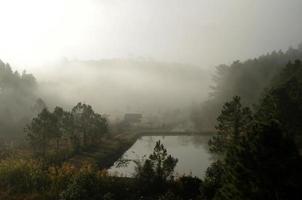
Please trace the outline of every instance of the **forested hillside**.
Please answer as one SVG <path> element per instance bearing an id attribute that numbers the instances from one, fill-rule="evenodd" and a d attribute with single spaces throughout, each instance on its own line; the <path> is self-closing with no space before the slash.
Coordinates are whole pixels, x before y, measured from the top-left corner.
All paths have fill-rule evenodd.
<path id="1" fill-rule="evenodd" d="M 302 59 L 302 45 L 300 45 L 296 48 L 289 48 L 286 52 L 280 51 L 274 51 L 271 53 L 256 58 L 243 61 L 236 61 L 229 65 L 220 65 L 216 67 L 216 72 L 213 77 L 214 83 L 211 88 L 210 96 L 208 100 L 197 107 L 196 107 L 192 113 L 192 119 L 195 123 L 197 128 L 201 130 L 213 129 L 216 118 L 223 103 L 230 100 L 232 96 L 239 95 L 242 99 L 243 104 L 250 106 L 253 106 L 264 94 L 264 90 L 273 86 L 275 81 L 273 81 L 274 77 L 291 61 L 293 62 L 297 59 Z"/>
<path id="2" fill-rule="evenodd" d="M 296 60 L 293 62 L 289 62 L 281 71 L 281 72 L 274 77 L 271 84 L 271 88 L 265 91 L 264 95 L 261 98 L 260 103 L 256 107 L 258 114 L 258 121 L 266 121 L 269 119 L 276 119 L 282 124 L 283 130 L 286 130 L 291 136 L 295 137 L 300 147 L 302 144 L 302 136 L 301 131 L 302 125 L 301 123 L 302 115 L 302 67 L 301 60 Z"/>
<path id="3" fill-rule="evenodd" d="M 28 123 L 33 116 L 40 110 L 39 104 L 44 104 L 40 101 L 37 101 L 36 91 L 37 87 L 36 81 L 33 75 L 26 73 L 25 71 L 20 74 L 18 71 L 13 71 L 9 64 L 5 64 L 0 59 L 0 128 L 0 138 L 11 138 L 18 137 L 22 134 L 26 123 Z"/>

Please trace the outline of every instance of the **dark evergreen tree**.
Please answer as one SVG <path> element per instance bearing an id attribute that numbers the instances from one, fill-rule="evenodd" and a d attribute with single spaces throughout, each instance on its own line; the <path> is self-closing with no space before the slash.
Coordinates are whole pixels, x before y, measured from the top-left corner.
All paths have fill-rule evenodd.
<path id="1" fill-rule="evenodd" d="M 223 180 L 224 170 L 224 166 L 223 161 L 218 160 L 214 162 L 213 162 L 210 167 L 209 166 L 206 172 L 203 182 L 201 189 L 200 187 L 201 193 L 201 198 L 205 200 L 209 200 L 213 199 L 213 198 L 217 192 L 222 186 Z"/>
<path id="2" fill-rule="evenodd" d="M 275 77 L 273 82 L 273 86 L 270 90 L 266 91 L 258 106 L 256 108 L 256 118 L 260 121 L 268 121 L 272 119 L 277 119 L 281 123 L 281 127 L 287 132 L 294 137 L 298 143 L 302 144 L 302 133 L 301 135 L 302 125 L 301 121 L 302 117 L 302 65 L 300 61 L 296 59 L 295 63 L 290 63 L 286 66 L 282 72 Z"/>
<path id="3" fill-rule="evenodd" d="M 75 128 L 76 128 L 75 132 L 81 140 L 82 142 L 83 147 L 86 147 L 93 144 L 98 141 L 98 136 L 100 136 L 108 132 L 108 127 L 107 120 L 100 115 L 94 112 L 91 106 L 85 104 L 79 103 L 72 109 L 72 113 L 74 120 Z"/>
<path id="4" fill-rule="evenodd" d="M 241 199 L 250 200 L 275 200 L 286 199 L 297 200 L 302 198 L 302 193 L 301 189 L 302 181 L 302 173 L 301 175 L 302 162 L 301 157 L 291 137 L 284 133 L 276 121 L 273 121 L 267 124 L 262 124 L 258 123 L 253 125 L 253 126 L 246 136 L 240 138 L 238 143 L 229 147 L 225 159 L 223 182 L 222 186 L 216 194 L 214 199 L 218 200 L 243 200 Z"/>
<path id="5" fill-rule="evenodd" d="M 225 103 L 222 109 L 221 113 L 217 119 L 218 125 L 216 126 L 217 134 L 210 139 L 209 143 L 210 147 L 210 151 L 221 154 L 225 152 L 227 148 L 235 142 L 247 131 L 248 127 L 252 120 L 252 115 L 250 109 L 242 106 L 240 101 L 240 97 L 234 96 L 232 101 Z"/>
<path id="6" fill-rule="evenodd" d="M 136 161 L 135 162 L 137 166 L 136 169 L 136 174 L 135 176 L 140 186 L 141 185 L 145 185 L 146 188 L 139 188 L 145 193 L 153 193 L 155 194 L 166 190 L 167 182 L 173 180 L 173 176 L 174 170 L 178 161 L 177 159 L 168 154 L 166 149 L 163 144 L 159 141 L 157 141 L 152 154 L 143 163 Z"/>
<path id="7" fill-rule="evenodd" d="M 55 116 L 45 108 L 46 109 L 43 109 L 41 113 L 39 113 L 25 129 L 26 132 L 28 136 L 30 144 L 35 155 L 40 156 L 44 159 L 49 150 L 50 141 L 54 138 L 56 138 L 55 132 L 56 133 L 58 132 L 58 128 L 56 124 L 57 120 Z"/>

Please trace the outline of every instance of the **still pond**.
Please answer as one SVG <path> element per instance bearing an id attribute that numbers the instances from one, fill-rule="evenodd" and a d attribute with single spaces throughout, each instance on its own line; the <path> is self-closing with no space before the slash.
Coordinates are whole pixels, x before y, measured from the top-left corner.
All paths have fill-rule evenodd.
<path id="1" fill-rule="evenodd" d="M 209 138 L 208 136 L 193 136 L 189 135 L 187 136 L 144 136 L 138 139 L 135 143 L 129 150 L 124 153 L 123 158 L 126 159 L 137 159 L 141 160 L 151 154 L 155 145 L 158 140 L 160 140 L 167 150 L 169 154 L 178 159 L 178 162 L 175 171 L 176 176 L 186 175 L 190 175 L 199 177 L 203 177 L 207 168 L 211 162 L 211 156 L 208 150 L 208 145 L 207 145 Z M 132 176 L 135 171 L 135 164 L 131 162 L 125 167 L 117 167 L 116 164 L 109 169 L 109 173 L 120 176 Z"/>

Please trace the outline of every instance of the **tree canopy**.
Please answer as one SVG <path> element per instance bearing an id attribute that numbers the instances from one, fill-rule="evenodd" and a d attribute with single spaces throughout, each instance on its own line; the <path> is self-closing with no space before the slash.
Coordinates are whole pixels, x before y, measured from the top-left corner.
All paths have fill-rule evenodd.
<path id="1" fill-rule="evenodd" d="M 52 113 L 46 107 L 33 119 L 31 123 L 27 125 L 26 131 L 33 151 L 36 155 L 44 157 L 48 154 L 54 152 L 58 153 L 62 149 L 68 149 L 75 152 L 97 145 L 101 137 L 108 132 L 108 127 L 107 120 L 99 114 L 94 112 L 91 106 L 80 103 L 78 103 L 72 110 L 71 112 L 65 111 L 60 107 L 56 107 Z"/>

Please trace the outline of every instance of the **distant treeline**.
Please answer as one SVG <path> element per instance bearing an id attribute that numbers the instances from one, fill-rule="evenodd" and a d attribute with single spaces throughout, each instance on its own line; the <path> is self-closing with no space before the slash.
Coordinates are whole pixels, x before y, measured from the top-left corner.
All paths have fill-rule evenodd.
<path id="1" fill-rule="evenodd" d="M 275 87 L 278 82 L 276 76 L 284 69 L 286 65 L 298 59 L 302 59 L 302 45 L 300 45 L 296 48 L 290 48 L 285 52 L 281 51 L 273 51 L 273 52 L 254 59 L 250 59 L 243 62 L 239 61 L 235 61 L 230 65 L 220 65 L 216 67 L 216 72 L 213 78 L 214 83 L 211 87 L 211 91 L 209 99 L 201 104 L 200 106 L 194 108 L 191 116 L 194 123 L 199 130 L 203 130 L 214 129 L 214 125 L 220 109 L 224 102 L 229 101 L 233 96 L 237 95 L 241 97 L 243 104 L 250 106 L 257 104 L 259 99 L 263 98 L 265 94 L 265 89 Z"/>

